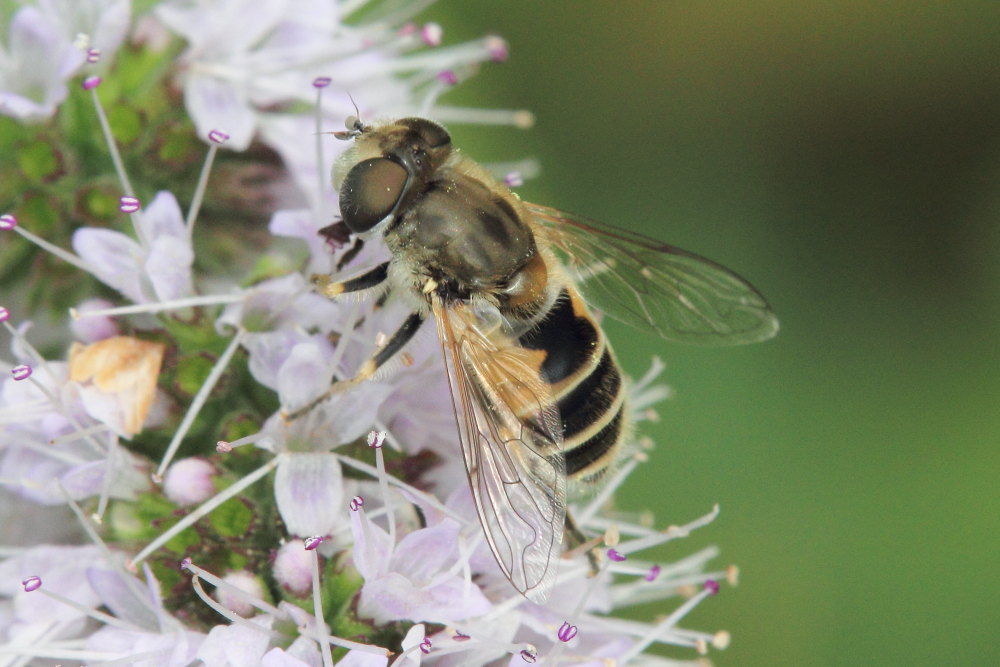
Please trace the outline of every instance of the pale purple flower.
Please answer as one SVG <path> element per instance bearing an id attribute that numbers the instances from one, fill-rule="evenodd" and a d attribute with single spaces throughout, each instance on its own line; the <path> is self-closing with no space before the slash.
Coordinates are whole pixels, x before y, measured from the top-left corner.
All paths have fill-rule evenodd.
<path id="1" fill-rule="evenodd" d="M 25 121 L 37 121 L 51 117 L 68 93 L 67 82 L 87 63 L 87 49 L 97 48 L 105 57 L 111 56 L 123 41 L 129 22 L 131 9 L 129 0 L 37 0 L 26 4 L 13 13 L 4 43 L 0 43 L 0 113 Z M 87 43 L 80 43 L 79 35 L 84 35 Z"/>
<path id="2" fill-rule="evenodd" d="M 365 579 L 359 603 L 359 612 L 379 622 L 405 620 L 447 623 L 481 615 L 489 611 L 492 605 L 478 588 L 460 572 L 454 571 L 454 564 L 462 558 L 461 545 L 467 541 L 459 538 L 463 527 L 456 520 L 446 518 L 436 524 L 410 532 L 394 545 L 389 534 L 369 520 L 365 511 L 351 512 L 351 523 L 354 540 L 353 556 L 355 565 Z"/>
<path id="3" fill-rule="evenodd" d="M 122 233 L 108 229 L 84 228 L 77 230 L 73 237 L 73 249 L 93 267 L 96 277 L 136 303 L 145 303 L 175 299 L 190 295 L 192 291 L 191 268 L 194 256 L 190 238 L 179 206 L 173 193 L 159 192 L 149 205 L 136 215 L 142 241 L 137 241 Z"/>

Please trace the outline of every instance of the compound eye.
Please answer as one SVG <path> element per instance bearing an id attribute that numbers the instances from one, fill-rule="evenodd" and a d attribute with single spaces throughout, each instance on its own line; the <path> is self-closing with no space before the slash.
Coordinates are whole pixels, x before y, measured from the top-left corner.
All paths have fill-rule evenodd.
<path id="1" fill-rule="evenodd" d="M 451 143 L 450 135 L 445 128 L 429 120 L 422 118 L 413 117 L 400 120 L 398 123 L 410 128 L 428 148 L 434 149 L 443 147 Z"/>
<path id="2" fill-rule="evenodd" d="M 341 214 L 345 223 L 354 234 L 368 231 L 392 212 L 404 191 L 408 176 L 407 172 L 403 166 L 389 158 L 372 158 L 361 162 L 351 169 L 344 180 L 339 197 Z"/>

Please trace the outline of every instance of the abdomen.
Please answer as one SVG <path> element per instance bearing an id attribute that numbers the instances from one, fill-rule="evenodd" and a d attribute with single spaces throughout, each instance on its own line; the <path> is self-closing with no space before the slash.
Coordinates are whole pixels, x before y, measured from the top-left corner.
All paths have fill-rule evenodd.
<path id="1" fill-rule="evenodd" d="M 618 364 L 603 332 L 577 291 L 566 286 L 539 324 L 519 338 L 519 343 L 525 348 L 542 352 L 544 356 L 539 372 L 541 379 L 550 387 L 562 421 L 564 442 L 563 448 L 568 478 L 590 485 L 600 480 L 618 459 L 628 430 L 624 383 Z"/>

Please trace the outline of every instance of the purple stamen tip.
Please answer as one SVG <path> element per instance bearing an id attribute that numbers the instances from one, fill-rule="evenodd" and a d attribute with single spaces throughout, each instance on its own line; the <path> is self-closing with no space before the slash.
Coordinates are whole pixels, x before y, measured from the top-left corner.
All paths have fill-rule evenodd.
<path id="1" fill-rule="evenodd" d="M 471 639 L 471 636 L 465 634 L 460 631 L 456 631 L 452 639 L 457 642 L 463 642 Z"/>
<path id="2" fill-rule="evenodd" d="M 720 589 L 720 585 L 717 580 L 711 579 L 707 579 L 704 584 L 704 589 L 709 592 L 710 595 L 717 595 Z"/>
<path id="3" fill-rule="evenodd" d="M 523 178 L 520 172 L 515 171 L 507 174 L 504 178 L 505 184 L 509 187 L 518 187 L 524 184 Z"/>
<path id="4" fill-rule="evenodd" d="M 217 453 L 228 453 L 232 451 L 233 447 L 229 442 L 221 440 L 217 442 L 216 449 Z"/>
<path id="5" fill-rule="evenodd" d="M 101 77 L 97 76 L 91 76 L 85 78 L 82 83 L 83 89 L 88 91 L 96 88 L 102 81 Z"/>
<path id="6" fill-rule="evenodd" d="M 181 570 L 189 570 L 193 564 L 193 560 L 189 557 L 184 557 L 180 563 Z"/>
<path id="7" fill-rule="evenodd" d="M 8 309 L 4 307 L 0 306 L 0 323 L 5 322 L 9 319 L 10 313 Z"/>
<path id="8" fill-rule="evenodd" d="M 21 381 L 27 379 L 31 376 L 32 372 L 31 366 L 25 364 L 14 367 L 11 371 L 14 381 Z"/>
<path id="9" fill-rule="evenodd" d="M 607 555 L 612 561 L 619 562 L 625 561 L 628 558 L 623 554 L 622 554 L 613 548 L 607 550 Z"/>
<path id="10" fill-rule="evenodd" d="M 41 578 L 37 576 L 30 576 L 21 581 L 24 592 L 32 592 L 40 588 L 42 584 Z"/>
<path id="11" fill-rule="evenodd" d="M 486 45 L 492 61 L 497 62 L 503 62 L 507 60 L 509 56 L 509 51 L 506 41 L 499 37 L 492 36 L 487 38 L 487 42 Z"/>
<path id="12" fill-rule="evenodd" d="M 437 78 L 444 83 L 450 85 L 456 85 L 458 82 L 458 78 L 454 71 L 450 70 L 445 70 L 437 73 Z"/>
<path id="13" fill-rule="evenodd" d="M 87 52 L 86 58 L 88 63 L 92 64 L 96 63 L 100 60 L 101 54 L 100 49 L 96 48 L 90 48 Z"/>
<path id="14" fill-rule="evenodd" d="M 535 663 L 537 660 L 537 655 L 533 652 L 527 649 L 523 649 L 520 653 L 520 657 L 527 663 Z"/>
<path id="15" fill-rule="evenodd" d="M 564 642 L 568 642 L 576 636 L 578 632 L 577 626 L 572 625 L 568 622 L 564 622 L 557 632 L 557 637 Z"/>
<path id="16" fill-rule="evenodd" d="M 443 34 L 443 29 L 439 24 L 431 22 L 424 25 L 421 30 L 421 39 L 426 45 L 434 47 L 441 45 Z"/>
<path id="17" fill-rule="evenodd" d="M 429 638 L 424 638 L 419 647 L 422 653 L 427 654 L 431 653 L 432 643 Z"/>
<path id="18" fill-rule="evenodd" d="M 213 129 L 208 133 L 208 137 L 211 142 L 218 144 L 224 144 L 230 137 L 230 135 L 220 130 Z"/>
<path id="19" fill-rule="evenodd" d="M 11 214 L 4 214 L 0 216 L 0 230 L 5 230 L 3 231 L 14 229 L 17 225 L 17 220 L 15 216 Z"/>
<path id="20" fill-rule="evenodd" d="M 373 430 L 368 434 L 367 443 L 370 447 L 377 449 L 382 447 L 386 436 L 385 432 Z"/>
<path id="21" fill-rule="evenodd" d="M 647 582 L 651 582 L 655 580 L 659 575 L 661 571 L 661 567 L 658 565 L 653 565 L 648 572 L 644 577 Z"/>
<path id="22" fill-rule="evenodd" d="M 350 500 L 349 506 L 352 511 L 358 511 L 364 504 L 364 499 L 360 496 L 356 496 Z"/>
<path id="23" fill-rule="evenodd" d="M 317 77 L 313 80 L 312 85 L 316 88 L 320 89 L 329 86 L 332 81 L 331 77 L 321 76 L 322 77 Z"/>
<path id="24" fill-rule="evenodd" d="M 324 540 L 324 537 L 320 536 L 314 536 L 305 539 L 304 541 L 305 549 L 308 551 L 314 550 L 320 546 Z"/>
<path id="25" fill-rule="evenodd" d="M 119 210 L 124 213 L 131 214 L 139 211 L 141 207 L 141 203 L 139 199 L 131 196 L 122 196 L 119 201 Z"/>

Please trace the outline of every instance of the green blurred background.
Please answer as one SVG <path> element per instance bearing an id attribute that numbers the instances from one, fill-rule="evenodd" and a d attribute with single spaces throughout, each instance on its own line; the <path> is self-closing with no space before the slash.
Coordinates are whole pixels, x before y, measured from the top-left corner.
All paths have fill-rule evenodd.
<path id="1" fill-rule="evenodd" d="M 651 463 L 638 471 L 618 499 L 626 510 L 653 506 L 661 524 L 686 522 L 720 502 L 723 512 L 715 524 L 663 553 L 672 558 L 711 542 L 742 569 L 741 585 L 703 604 L 684 625 L 733 632 L 732 647 L 709 654 L 716 665 L 1000 665 L 1000 483 L 1000 1 L 676 2 L 495 2 L 442 0 L 424 16 L 443 24 L 447 43 L 493 30 L 510 41 L 510 62 L 489 67 L 443 101 L 531 109 L 538 122 L 529 132 L 453 126 L 456 142 L 475 158 L 500 161 L 535 156 L 544 174 L 519 190 L 527 198 L 635 229 L 712 258 L 744 274 L 769 297 L 784 326 L 777 340 L 743 348 L 701 349 L 670 344 L 608 325 L 626 368 L 640 375 L 652 354 L 663 356 L 676 397 L 660 409 L 662 422 L 646 430 L 659 442 Z M 638 610 L 647 619 L 667 607 Z"/>

